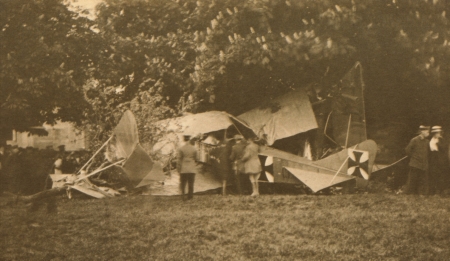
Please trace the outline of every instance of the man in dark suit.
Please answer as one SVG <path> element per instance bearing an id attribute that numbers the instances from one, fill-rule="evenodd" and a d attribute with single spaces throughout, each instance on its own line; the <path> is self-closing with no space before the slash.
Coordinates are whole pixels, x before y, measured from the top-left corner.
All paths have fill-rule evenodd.
<path id="1" fill-rule="evenodd" d="M 243 141 L 244 137 L 241 135 L 235 135 L 234 138 L 236 143 L 233 146 L 231 152 L 230 159 L 232 163 L 233 161 L 233 169 L 235 173 L 235 181 L 238 193 L 242 195 L 243 193 L 245 180 L 247 180 L 246 175 L 245 177 L 244 163 L 242 159 L 246 145 L 246 141 Z"/>
<path id="2" fill-rule="evenodd" d="M 421 125 L 419 128 L 420 134 L 412 139 L 408 145 L 405 150 L 410 159 L 409 165 L 410 169 L 409 173 L 407 186 L 406 190 L 406 194 L 419 194 L 420 181 L 426 178 L 426 173 L 428 170 L 428 160 L 429 140 L 425 138 L 427 138 L 430 133 L 429 127 Z"/>
<path id="3" fill-rule="evenodd" d="M 445 186 L 447 182 L 446 176 L 448 171 L 448 156 L 447 154 L 448 150 L 447 145 L 444 140 L 442 135 L 443 131 L 441 126 L 433 126 L 431 130 L 431 134 L 432 136 L 429 143 L 429 167 L 427 183 L 427 194 L 432 195 L 436 193 L 441 194 L 446 188 Z"/>
<path id="4" fill-rule="evenodd" d="M 3 163 L 6 157 L 5 152 L 5 147 L 0 140 L 0 196 L 3 192 L 4 186 L 3 173 L 3 169 L 2 171 L 3 165 Z"/>
<path id="5" fill-rule="evenodd" d="M 178 159 L 177 164 L 177 169 L 180 175 L 180 183 L 182 195 L 183 199 L 185 194 L 185 190 L 186 182 L 188 185 L 188 200 L 193 198 L 194 187 L 195 175 L 197 171 L 196 163 L 198 160 L 197 151 L 194 146 L 194 140 L 190 139 L 190 135 L 185 135 L 184 138 L 185 144 L 178 149 L 177 155 Z"/>

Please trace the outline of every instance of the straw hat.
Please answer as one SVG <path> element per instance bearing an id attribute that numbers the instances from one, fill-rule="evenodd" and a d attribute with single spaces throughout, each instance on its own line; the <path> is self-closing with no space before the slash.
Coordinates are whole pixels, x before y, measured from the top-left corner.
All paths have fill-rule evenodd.
<path id="1" fill-rule="evenodd" d="M 442 132 L 442 127 L 440 126 L 433 126 L 431 130 L 431 133 L 435 133 Z"/>

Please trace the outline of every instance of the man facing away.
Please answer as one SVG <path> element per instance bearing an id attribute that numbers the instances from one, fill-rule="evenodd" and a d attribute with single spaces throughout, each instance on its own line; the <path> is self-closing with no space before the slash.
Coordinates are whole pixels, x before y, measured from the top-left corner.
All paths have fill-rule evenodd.
<path id="1" fill-rule="evenodd" d="M 184 139 L 185 143 L 182 147 L 179 148 L 177 154 L 178 156 L 177 169 L 180 175 L 180 183 L 182 196 L 184 199 L 185 192 L 185 188 L 187 182 L 188 185 L 188 195 L 187 199 L 189 200 L 193 198 L 195 175 L 197 171 L 196 164 L 198 160 L 197 151 L 193 145 L 195 140 L 191 139 L 189 135 L 184 135 Z"/>
<path id="2" fill-rule="evenodd" d="M 420 134 L 412 139 L 411 140 L 405 150 L 410 159 L 409 165 L 410 169 L 409 172 L 407 185 L 406 190 L 406 194 L 419 194 L 419 188 L 421 180 L 425 179 L 426 172 L 428 171 L 428 154 L 429 140 L 425 138 L 427 138 L 430 133 L 429 127 L 421 125 L 419 128 Z"/>

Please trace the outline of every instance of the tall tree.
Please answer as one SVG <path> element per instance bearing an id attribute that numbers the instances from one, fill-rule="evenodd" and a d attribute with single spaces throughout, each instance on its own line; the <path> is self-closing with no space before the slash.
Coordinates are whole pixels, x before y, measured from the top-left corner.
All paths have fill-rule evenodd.
<path id="1" fill-rule="evenodd" d="M 82 86 L 89 75 L 89 71 L 96 62 L 94 48 L 100 39 L 91 29 L 93 22 L 80 16 L 79 13 L 69 10 L 62 0 L 20 0 L 14 1 L 0 0 L 0 128 L 22 130 L 31 126 L 40 125 L 45 122 L 52 123 L 57 119 L 78 122 L 82 119 L 84 110 L 87 104 L 83 98 Z"/>
<path id="2" fill-rule="evenodd" d="M 161 111 L 154 117 L 156 113 L 145 114 L 147 118 L 156 119 L 166 117 L 171 113 L 196 112 L 212 109 L 225 110 L 236 114 L 256 105 L 257 95 L 266 96 L 278 95 L 294 87 L 301 87 L 310 82 L 322 80 L 329 70 L 338 75 L 340 74 L 328 68 L 335 57 L 341 58 L 341 63 L 334 63 L 334 67 L 343 73 L 342 61 L 351 66 L 352 60 L 350 54 L 354 52 L 353 47 L 347 44 L 347 40 L 334 31 L 338 30 L 338 24 L 351 23 L 355 18 L 348 9 L 328 12 L 337 12 L 326 16 L 321 16 L 329 7 L 335 9 L 334 5 L 325 3 L 304 5 L 292 5 L 285 1 L 238 1 L 234 0 L 218 1 L 156 1 L 111 1 L 99 6 L 97 22 L 100 33 L 111 45 L 108 55 L 100 66 L 97 90 L 110 90 L 112 86 L 121 91 L 117 93 L 111 92 L 111 96 L 102 103 L 102 107 L 109 103 L 112 110 L 118 110 L 130 107 L 133 100 L 136 115 L 151 102 L 151 108 L 162 106 L 167 109 Z M 156 98 L 143 102 L 139 97 L 143 95 Z M 102 113 L 101 117 L 113 117 Z"/>
<path id="3" fill-rule="evenodd" d="M 445 124 L 445 119 L 450 112 L 450 108 L 447 101 L 450 97 L 449 76 L 449 22 L 447 15 L 450 6 L 448 2 L 439 0 L 421 1 L 398 0 L 394 1 L 383 0 L 385 1 L 365 1 L 366 7 L 358 11 L 358 15 L 364 20 L 357 35 L 352 38 L 366 70 L 366 80 L 369 85 L 368 92 L 368 110 L 373 111 L 377 117 L 417 125 L 421 123 L 428 124 Z"/>
<path id="4" fill-rule="evenodd" d="M 132 108 L 144 122 L 141 127 L 149 126 L 148 122 L 185 112 L 197 112 L 214 109 L 239 114 L 266 100 L 295 88 L 301 88 L 312 83 L 325 90 L 335 84 L 356 61 L 362 61 L 367 87 L 367 109 L 368 119 L 398 120 L 407 113 L 412 114 L 406 121 L 412 125 L 424 120 L 436 110 L 441 110 L 442 105 L 450 112 L 450 106 L 444 105 L 449 93 L 448 64 L 448 3 L 440 0 L 417 1 L 409 0 L 317 0 L 313 1 L 287 0 L 258 1 L 226 0 L 178 0 L 174 1 L 152 0 L 136 0 L 130 1 L 108 0 L 98 8 L 98 26 L 100 33 L 110 45 L 96 75 L 99 82 L 95 90 L 109 95 L 102 104 L 108 104 L 109 110 L 117 112 L 126 108 Z M 437 99 L 435 93 L 443 93 Z M 99 113 L 103 118 L 109 114 Z"/>

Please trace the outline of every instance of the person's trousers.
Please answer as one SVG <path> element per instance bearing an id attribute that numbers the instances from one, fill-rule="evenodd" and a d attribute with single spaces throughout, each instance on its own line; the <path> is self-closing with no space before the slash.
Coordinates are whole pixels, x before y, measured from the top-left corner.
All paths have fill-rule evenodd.
<path id="1" fill-rule="evenodd" d="M 243 195 L 243 173 L 236 171 L 235 172 L 235 176 L 234 174 L 236 189 L 236 193 L 240 194 L 238 195 Z"/>
<path id="2" fill-rule="evenodd" d="M 195 173 L 181 173 L 180 176 L 180 182 L 181 192 L 183 196 L 185 195 L 185 191 L 186 183 L 188 184 L 188 199 L 192 199 L 193 198 L 194 186 L 195 177 Z"/>
<path id="3" fill-rule="evenodd" d="M 406 190 L 406 194 L 419 194 L 419 189 L 421 181 L 425 178 L 425 171 L 417 168 L 411 167 L 410 168 L 410 169 L 408 177 L 408 181 Z"/>
<path id="4" fill-rule="evenodd" d="M 445 177 L 445 166 L 441 166 L 443 165 L 440 160 L 440 152 L 435 151 L 431 151 L 429 155 L 429 170 L 427 174 L 427 194 L 429 195 L 433 195 L 437 192 L 440 193 L 444 191 L 445 189 L 446 178 Z"/>

